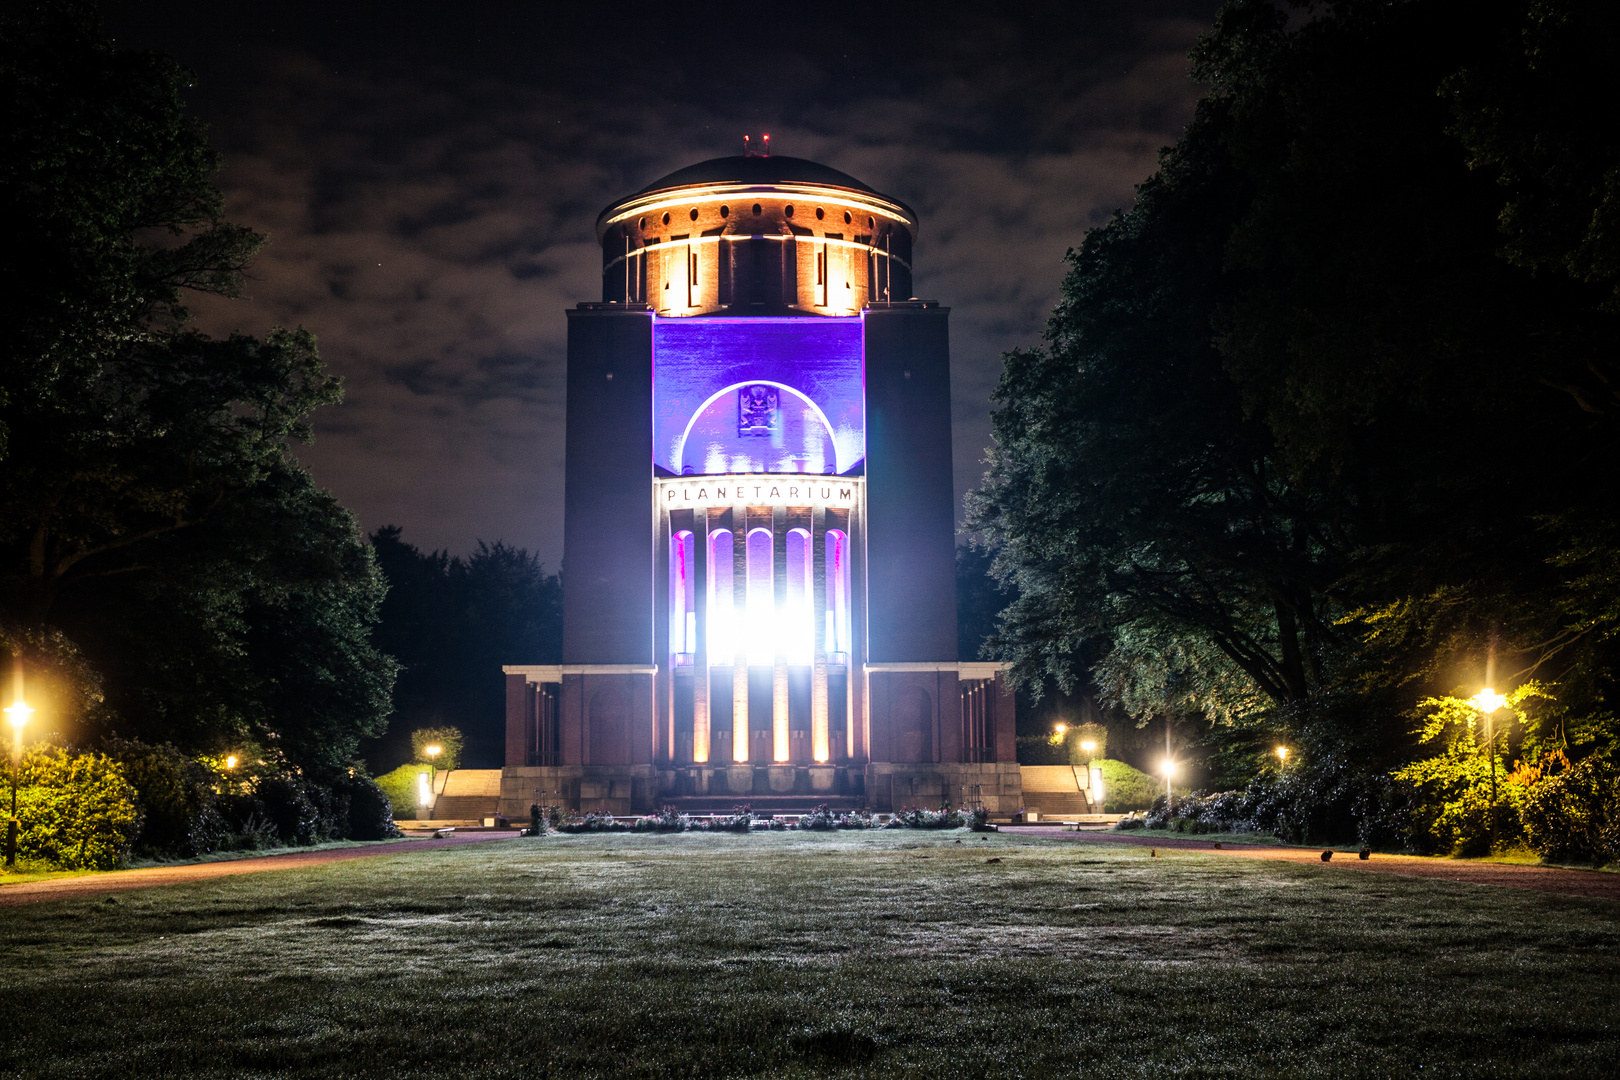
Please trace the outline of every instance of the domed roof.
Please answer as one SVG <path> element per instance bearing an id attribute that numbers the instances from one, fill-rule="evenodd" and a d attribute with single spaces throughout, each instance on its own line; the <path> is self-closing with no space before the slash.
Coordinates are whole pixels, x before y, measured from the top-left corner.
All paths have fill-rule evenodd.
<path id="1" fill-rule="evenodd" d="M 705 187 L 769 187 L 777 185 L 804 185 L 845 190 L 880 200 L 899 212 L 915 236 L 917 216 L 903 203 L 840 171 L 813 161 L 787 156 L 761 154 L 715 158 L 685 167 L 662 177 L 636 192 L 616 200 L 603 209 L 598 218 L 598 236 L 602 235 L 604 224 L 614 213 L 637 201 L 662 192 Z"/>
<path id="2" fill-rule="evenodd" d="M 716 158 L 685 167 L 656 180 L 630 197 L 668 189 L 715 184 L 751 184 L 802 183 L 839 187 L 877 194 L 871 187 L 840 171 L 809 160 L 777 155 L 750 155 Z"/>

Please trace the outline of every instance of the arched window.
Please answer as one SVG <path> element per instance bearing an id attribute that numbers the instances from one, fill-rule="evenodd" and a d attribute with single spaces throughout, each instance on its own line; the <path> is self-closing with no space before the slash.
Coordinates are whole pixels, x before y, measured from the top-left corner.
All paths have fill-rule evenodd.
<path id="1" fill-rule="evenodd" d="M 825 533 L 824 546 L 826 580 L 825 647 L 830 663 L 847 664 L 852 650 L 850 623 L 850 558 L 849 537 L 841 530 L 829 530 Z"/>
<path id="2" fill-rule="evenodd" d="M 746 547 L 747 586 L 746 595 L 746 647 L 749 665 L 769 665 L 773 663 L 776 638 L 773 551 L 773 536 L 769 529 L 757 528 L 748 532 Z"/>
<path id="3" fill-rule="evenodd" d="M 733 533 L 726 529 L 717 529 L 709 534 L 707 615 L 706 624 L 708 663 L 717 666 L 728 666 L 733 663 L 735 650 L 734 621 L 734 576 Z"/>
<path id="4" fill-rule="evenodd" d="M 786 609 L 783 613 L 784 640 L 780 646 L 789 664 L 808 665 L 814 662 L 813 557 L 810 533 L 801 527 L 789 530 L 786 539 Z"/>
<path id="5" fill-rule="evenodd" d="M 671 537 L 669 566 L 670 582 L 670 606 L 669 651 L 675 658 L 675 665 L 691 664 L 696 651 L 695 544 L 693 532 L 682 530 Z"/>

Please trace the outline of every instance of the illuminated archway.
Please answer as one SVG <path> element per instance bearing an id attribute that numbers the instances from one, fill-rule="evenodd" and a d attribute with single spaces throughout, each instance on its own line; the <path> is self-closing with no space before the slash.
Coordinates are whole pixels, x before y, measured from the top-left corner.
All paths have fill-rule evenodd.
<path id="1" fill-rule="evenodd" d="M 783 383 L 766 380 L 753 380 L 731 384 L 709 396 L 689 418 L 676 448 L 675 463 L 682 475 L 756 472 L 830 474 L 842 472 L 855 463 L 843 461 L 832 424 L 823 409 L 802 392 Z M 772 386 L 798 408 L 783 408 L 783 430 L 768 438 L 736 433 L 735 398 L 740 391 L 751 386 Z"/>

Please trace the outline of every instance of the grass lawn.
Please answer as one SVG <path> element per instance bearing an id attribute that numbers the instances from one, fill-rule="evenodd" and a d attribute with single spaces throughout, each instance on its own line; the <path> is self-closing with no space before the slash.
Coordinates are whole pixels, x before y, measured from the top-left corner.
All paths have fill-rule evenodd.
<path id="1" fill-rule="evenodd" d="M 1620 906 L 1571 897 L 1183 852 L 993 835 L 892 833 L 549 837 L 480 844 L 0 910 L 1 1076 L 633 1077 L 644 1076 L 1122 1077 L 1607 1076 L 1620 1060 Z"/>

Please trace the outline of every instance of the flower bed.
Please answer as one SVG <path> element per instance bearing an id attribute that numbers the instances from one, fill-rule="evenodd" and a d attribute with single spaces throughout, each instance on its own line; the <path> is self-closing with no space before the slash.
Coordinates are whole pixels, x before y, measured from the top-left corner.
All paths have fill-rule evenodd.
<path id="1" fill-rule="evenodd" d="M 667 806 L 657 813 L 637 816 L 617 816 L 603 811 L 569 812 L 556 807 L 534 808 L 531 817 L 541 831 L 567 834 L 616 833 L 736 832 L 799 830 L 820 831 L 876 829 L 930 829 L 971 828 L 980 832 L 990 828 L 985 808 L 959 809 L 944 806 L 939 811 L 908 807 L 893 815 L 874 815 L 864 809 L 840 814 L 824 803 L 810 813 L 794 817 L 756 815 L 748 804 L 737 805 L 729 815 L 693 816 Z"/>

